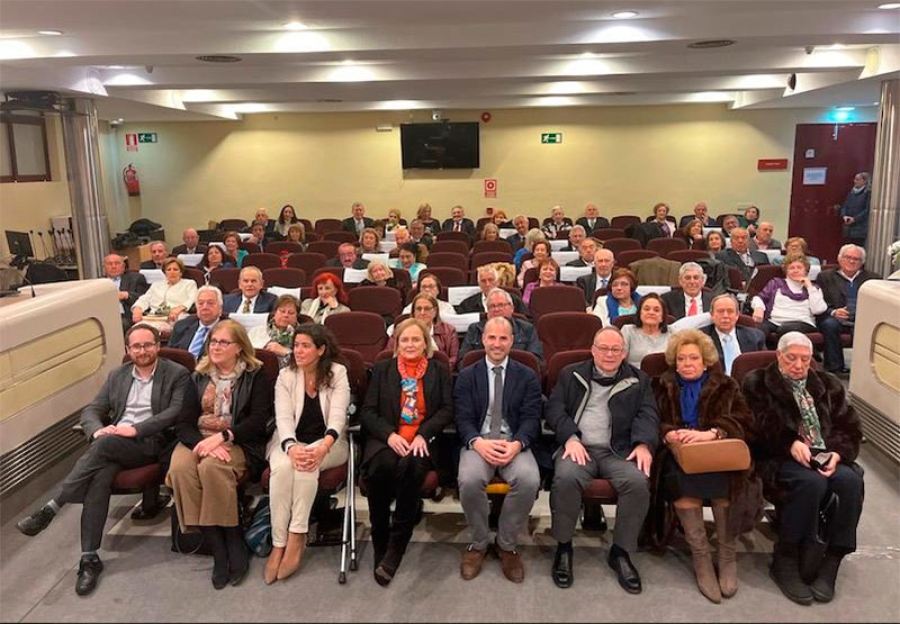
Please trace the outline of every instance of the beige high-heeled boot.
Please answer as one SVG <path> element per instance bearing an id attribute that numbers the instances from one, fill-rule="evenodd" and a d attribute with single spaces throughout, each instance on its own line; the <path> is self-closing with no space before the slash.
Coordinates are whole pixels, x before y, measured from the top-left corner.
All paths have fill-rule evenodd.
<path id="1" fill-rule="evenodd" d="M 723 597 L 729 598 L 735 595 L 738 589 L 735 541 L 735 536 L 731 535 L 728 529 L 729 507 L 727 503 L 718 503 L 714 501 L 712 506 L 718 539 L 718 574 L 720 590 Z"/>
<path id="2" fill-rule="evenodd" d="M 722 596 L 719 584 L 712 561 L 709 544 L 703 520 L 702 507 L 681 508 L 676 507 L 676 511 L 684 530 L 685 538 L 691 549 L 696 580 L 699 590 L 707 599 L 717 604 L 721 603 Z"/>

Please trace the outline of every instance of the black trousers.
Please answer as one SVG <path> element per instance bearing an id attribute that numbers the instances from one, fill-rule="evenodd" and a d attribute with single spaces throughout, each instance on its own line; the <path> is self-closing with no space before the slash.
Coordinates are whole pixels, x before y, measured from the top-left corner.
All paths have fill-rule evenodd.
<path id="1" fill-rule="evenodd" d="M 114 435 L 104 435 L 94 440 L 63 482 L 61 492 L 54 499 L 58 503 L 81 503 L 83 507 L 81 519 L 81 545 L 84 552 L 96 551 L 100 547 L 108 513 L 113 480 L 121 470 L 135 468 L 156 462 L 164 443 L 158 435 L 147 439 L 126 438 Z"/>
<path id="2" fill-rule="evenodd" d="M 407 543 L 411 537 L 418 504 L 421 497 L 421 489 L 428 472 L 434 469 L 431 457 L 398 456 L 391 448 L 385 448 L 370 458 L 366 464 L 363 475 L 367 491 L 373 542 L 386 543 L 389 537 Z M 390 508 L 392 500 L 396 500 L 393 525 L 391 523 Z"/>
<path id="3" fill-rule="evenodd" d="M 839 497 L 838 510 L 830 523 L 827 542 L 829 547 L 847 552 L 855 552 L 857 527 L 861 513 L 863 493 L 863 478 L 850 467 L 844 464 L 839 464 L 834 474 L 829 478 L 803 466 L 792 459 L 784 462 L 778 472 L 777 479 L 785 494 L 780 512 L 779 540 L 785 543 L 798 544 L 816 534 L 818 523 L 818 511 L 832 491 Z"/>

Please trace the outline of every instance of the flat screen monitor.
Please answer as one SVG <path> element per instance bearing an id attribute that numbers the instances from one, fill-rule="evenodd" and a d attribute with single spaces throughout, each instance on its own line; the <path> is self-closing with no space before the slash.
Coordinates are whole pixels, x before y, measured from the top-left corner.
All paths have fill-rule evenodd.
<path id="1" fill-rule="evenodd" d="M 10 253 L 27 258 L 34 258 L 34 252 L 28 232 L 6 231 L 6 237 Z"/>
<path id="2" fill-rule="evenodd" d="M 401 136 L 402 164 L 403 169 L 472 169 L 480 167 L 479 138 L 479 122 L 438 122 L 435 123 L 401 124 Z"/>

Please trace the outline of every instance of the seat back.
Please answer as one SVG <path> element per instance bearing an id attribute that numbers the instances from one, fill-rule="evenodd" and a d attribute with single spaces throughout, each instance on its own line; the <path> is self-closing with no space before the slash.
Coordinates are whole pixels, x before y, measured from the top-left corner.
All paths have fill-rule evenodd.
<path id="1" fill-rule="evenodd" d="M 354 243 L 359 239 L 355 233 L 344 230 L 338 230 L 336 231 L 331 231 L 325 232 L 322 236 L 322 240 L 327 241 L 335 241 L 339 243 L 348 242 Z"/>
<path id="2" fill-rule="evenodd" d="M 429 269 L 439 267 L 448 267 L 458 269 L 466 273 L 469 269 L 469 261 L 468 256 L 453 252 L 432 252 L 428 257 L 428 265 Z"/>
<path id="3" fill-rule="evenodd" d="M 285 252 L 288 253 L 300 253 L 304 251 L 303 247 L 300 243 L 285 241 L 277 241 L 266 244 L 266 252 L 271 254 L 280 255 Z"/>
<path id="4" fill-rule="evenodd" d="M 454 252 L 466 256 L 469 254 L 469 248 L 466 242 L 458 240 L 439 240 L 434 242 L 430 251 L 430 254 L 449 252 Z M 433 265 L 429 255 L 429 266 Z"/>
<path id="5" fill-rule="evenodd" d="M 451 240 L 456 240 L 465 242 L 467 246 L 467 249 L 471 247 L 471 240 L 468 234 L 464 232 L 444 231 L 439 231 L 436 236 L 436 241 Z"/>
<path id="6" fill-rule="evenodd" d="M 457 286 L 462 286 L 467 284 L 467 272 L 453 267 L 440 266 L 436 267 L 429 263 L 427 273 L 432 273 L 439 279 L 443 287 L 446 288 Z"/>
<path id="7" fill-rule="evenodd" d="M 244 250 L 248 252 L 248 254 L 259 253 L 260 251 L 258 244 L 253 242 L 247 241 L 241 241 L 239 244 L 239 248 Z"/>
<path id="8" fill-rule="evenodd" d="M 645 259 L 659 257 L 659 254 L 655 251 L 647 249 L 633 249 L 620 252 L 615 254 L 616 266 L 624 268 L 628 268 L 632 262 L 634 262 Z"/>
<path id="9" fill-rule="evenodd" d="M 248 227 L 248 223 L 245 219 L 239 218 L 227 218 L 218 222 L 218 229 L 226 232 L 231 231 L 241 232 Z"/>
<path id="10" fill-rule="evenodd" d="M 651 378 L 659 378 L 669 367 L 664 352 L 652 353 L 647 355 L 642 359 L 640 369 Z"/>
<path id="11" fill-rule="evenodd" d="M 308 275 L 312 275 L 316 269 L 323 267 L 327 261 L 327 257 L 322 253 L 312 252 L 293 253 L 288 258 L 287 267 L 301 269 Z"/>
<path id="12" fill-rule="evenodd" d="M 513 256 L 511 252 L 505 251 L 487 251 L 483 252 L 473 253 L 470 264 L 470 269 L 475 270 L 481 266 L 497 262 L 512 263 L 513 261 Z"/>
<path id="13" fill-rule="evenodd" d="M 550 395 L 558 380 L 559 375 L 563 368 L 571 364 L 584 361 L 592 357 L 591 350 L 589 349 L 576 349 L 556 352 L 548 361 L 546 378 L 545 383 L 545 394 Z"/>
<path id="14" fill-rule="evenodd" d="M 599 240 L 603 241 L 615 238 L 626 238 L 625 229 L 609 227 L 607 228 L 597 228 L 590 233 L 590 236 Z"/>
<path id="15" fill-rule="evenodd" d="M 255 355 L 262 363 L 267 377 L 274 387 L 280 371 L 279 360 L 278 355 L 273 352 L 262 349 L 255 349 Z"/>
<path id="16" fill-rule="evenodd" d="M 708 260 L 709 256 L 708 252 L 694 249 L 683 249 L 670 251 L 665 256 L 664 258 L 682 263 L 691 262 L 696 262 L 699 260 Z M 650 239 L 653 240 L 662 240 L 660 239 Z"/>
<path id="17" fill-rule="evenodd" d="M 525 350 L 512 349 L 510 353 L 510 358 L 531 368 L 535 373 L 539 382 L 543 380 L 543 373 L 541 369 L 540 362 L 535 354 Z M 463 359 L 461 368 L 465 368 L 484 358 L 485 354 L 485 349 L 478 349 L 467 352 Z"/>
<path id="18" fill-rule="evenodd" d="M 766 368 L 778 359 L 776 351 L 759 351 L 755 352 L 742 353 L 735 358 L 732 364 L 731 377 L 741 385 L 747 374 L 754 370 Z"/>
<path id="19" fill-rule="evenodd" d="M 210 284 L 218 287 L 225 296 L 238 288 L 240 268 L 220 268 L 211 272 L 209 282 Z"/>
<path id="20" fill-rule="evenodd" d="M 205 285 L 205 281 L 204 272 L 199 269 L 192 267 L 186 267 L 184 273 L 184 277 L 191 279 L 196 283 L 198 287 Z"/>
<path id="21" fill-rule="evenodd" d="M 628 250 L 638 250 L 642 249 L 641 243 L 639 241 L 629 238 L 613 238 L 603 241 L 604 248 L 612 251 L 617 257 L 619 253 Z"/>
<path id="22" fill-rule="evenodd" d="M 263 271 L 263 279 L 267 287 L 274 286 L 288 288 L 300 288 L 308 285 L 305 271 L 298 268 L 270 268 Z"/>
<path id="23" fill-rule="evenodd" d="M 322 254 L 327 258 L 333 258 L 337 256 L 338 250 L 340 243 L 332 240 L 322 240 L 318 241 L 312 242 L 307 246 L 307 253 L 318 253 Z"/>
<path id="24" fill-rule="evenodd" d="M 250 253 L 243 259 L 242 268 L 251 266 L 256 267 L 263 271 L 267 269 L 282 268 L 280 256 L 270 253 L 265 252 L 263 253 Z"/>
<path id="25" fill-rule="evenodd" d="M 596 315 L 583 312 L 564 312 L 543 313 L 535 323 L 539 338 L 544 347 L 544 359 L 549 362 L 557 352 L 582 349 L 591 344 L 596 333 L 602 326 L 602 321 Z M 581 294 L 581 304 L 584 309 L 584 300 Z"/>
<path id="26" fill-rule="evenodd" d="M 361 353 L 354 349 L 341 347 L 342 354 L 347 362 L 348 368 L 348 378 L 352 397 L 350 401 L 355 401 L 355 409 L 351 415 L 351 421 L 355 423 L 358 420 L 360 408 L 365 398 L 368 382 L 368 372 L 366 364 Z"/>
<path id="27" fill-rule="evenodd" d="M 485 252 L 501 252 L 509 254 L 512 254 L 512 246 L 505 240 L 499 240 L 489 241 L 482 240 L 475 242 L 472 248 L 472 255 Z"/>
<path id="28" fill-rule="evenodd" d="M 339 231 L 343 228 L 341 219 L 329 218 L 320 218 L 322 219 L 317 219 L 313 228 L 315 232 L 322 236 L 328 232 Z"/>
<path id="29" fill-rule="evenodd" d="M 529 306 L 533 320 L 537 323 L 543 315 L 551 313 L 568 312 L 574 312 L 584 314 L 585 307 L 584 292 L 580 287 L 561 285 L 563 286 L 547 286 L 535 288 L 531 293 Z"/>
<path id="30" fill-rule="evenodd" d="M 666 256 L 670 251 L 687 250 L 687 242 L 681 238 L 666 238 L 660 238 L 650 239 L 647 243 L 647 249 L 650 250 L 655 251 L 661 256 Z"/>
<path id="31" fill-rule="evenodd" d="M 372 312 L 385 318 L 386 322 L 392 322 L 395 317 L 401 313 L 403 305 L 399 291 L 391 286 L 359 286 L 349 291 L 349 307 L 354 311 L 363 311 Z"/>
<path id="32" fill-rule="evenodd" d="M 740 217 L 741 215 L 734 213 L 724 213 L 717 216 L 715 220 L 718 226 L 721 227 L 725 218 L 729 216 Z"/>
<path id="33" fill-rule="evenodd" d="M 747 287 L 747 291 L 748 299 L 756 296 L 766 285 L 772 279 L 776 277 L 785 277 L 782 265 L 765 264 L 761 264 L 756 267 L 756 272 L 752 277 Z"/>
<path id="34" fill-rule="evenodd" d="M 384 347 L 387 341 L 384 322 L 381 316 L 372 312 L 360 311 L 352 311 L 343 313 L 326 316 L 324 325 L 332 331 L 341 347 L 358 350 L 367 366 L 371 366 L 378 354 Z"/>
<path id="35" fill-rule="evenodd" d="M 638 215 L 618 215 L 612 217 L 610 220 L 610 226 L 614 228 L 618 228 L 623 230 L 627 228 L 629 225 L 640 224 L 642 220 Z"/>

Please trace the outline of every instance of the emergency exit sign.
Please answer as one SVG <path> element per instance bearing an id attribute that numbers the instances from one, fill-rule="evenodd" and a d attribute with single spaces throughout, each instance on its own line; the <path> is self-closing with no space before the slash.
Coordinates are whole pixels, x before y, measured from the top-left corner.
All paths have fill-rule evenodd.
<path id="1" fill-rule="evenodd" d="M 148 132 L 144 133 L 138 133 L 138 143 L 158 143 L 157 137 L 157 133 L 153 132 Z"/>
<path id="2" fill-rule="evenodd" d="M 557 144 L 562 143 L 562 133 L 541 133 L 541 144 Z"/>

